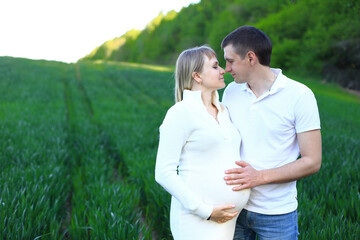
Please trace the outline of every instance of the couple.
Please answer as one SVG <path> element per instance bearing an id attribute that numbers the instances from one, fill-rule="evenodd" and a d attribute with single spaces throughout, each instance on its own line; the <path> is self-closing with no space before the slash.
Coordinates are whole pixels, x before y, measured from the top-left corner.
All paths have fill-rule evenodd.
<path id="1" fill-rule="evenodd" d="M 270 39 L 259 29 L 249 26 L 242 26 L 225 37 L 222 42 L 226 64 L 225 70 L 220 67 L 214 51 L 206 46 L 189 49 L 181 53 L 177 60 L 175 78 L 175 94 L 176 104 L 169 109 L 160 128 L 160 138 L 155 171 L 155 178 L 172 196 L 170 216 L 170 226 L 174 239 L 202 240 L 253 239 L 257 236 L 261 239 L 297 239 L 298 234 L 297 221 L 297 199 L 296 180 L 314 174 L 320 169 L 322 156 L 321 146 L 320 122 L 316 101 L 312 91 L 305 86 L 284 76 L 280 69 L 269 68 L 272 46 Z M 217 90 L 225 87 L 223 75 L 229 71 L 235 80 L 226 88 L 220 105 Z"/>

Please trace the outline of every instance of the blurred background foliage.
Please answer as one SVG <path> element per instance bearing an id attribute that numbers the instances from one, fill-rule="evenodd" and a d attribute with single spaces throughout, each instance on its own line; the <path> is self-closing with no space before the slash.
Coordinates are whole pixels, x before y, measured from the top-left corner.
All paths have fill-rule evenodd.
<path id="1" fill-rule="evenodd" d="M 196 4 L 192 4 L 178 12 L 172 11 L 165 14 L 161 13 L 141 31 L 137 30 L 132 30 L 120 37 L 106 42 L 95 49 L 81 60 L 104 60 L 173 65 L 180 52 L 187 48 L 207 44 L 216 50 L 220 62 L 224 67 L 223 53 L 220 47 L 222 39 L 230 32 L 242 25 L 252 25 L 264 31 L 271 39 L 273 43 L 272 67 L 278 67 L 286 70 L 290 69 L 320 76 L 327 81 L 335 81 L 345 88 L 360 89 L 360 1 L 356 0 L 279 0 L 275 1 L 261 0 L 203 0 Z"/>

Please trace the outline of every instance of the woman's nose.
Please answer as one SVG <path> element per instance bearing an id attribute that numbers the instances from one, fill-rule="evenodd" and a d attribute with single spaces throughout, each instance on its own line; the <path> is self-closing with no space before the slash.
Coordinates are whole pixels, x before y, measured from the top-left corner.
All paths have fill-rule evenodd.
<path id="1" fill-rule="evenodd" d="M 220 74 L 223 75 L 226 73 L 225 71 L 221 66 L 220 68 Z"/>

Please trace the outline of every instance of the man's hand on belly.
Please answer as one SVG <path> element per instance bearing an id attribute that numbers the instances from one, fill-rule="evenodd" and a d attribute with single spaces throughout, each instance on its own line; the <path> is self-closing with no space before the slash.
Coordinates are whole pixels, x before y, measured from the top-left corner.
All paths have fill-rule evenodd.
<path id="1" fill-rule="evenodd" d="M 227 170 L 224 172 L 227 174 L 224 178 L 224 179 L 228 185 L 239 185 L 232 188 L 233 191 L 239 191 L 244 189 L 256 187 L 257 186 L 263 184 L 263 179 L 261 171 L 258 171 L 254 169 L 251 165 L 246 162 L 242 161 L 236 161 L 236 164 L 241 167 L 239 168 L 235 168 Z"/>

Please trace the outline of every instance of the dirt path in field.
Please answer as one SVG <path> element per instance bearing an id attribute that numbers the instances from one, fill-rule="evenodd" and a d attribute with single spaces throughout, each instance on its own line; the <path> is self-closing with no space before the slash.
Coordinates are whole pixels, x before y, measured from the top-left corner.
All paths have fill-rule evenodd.
<path id="1" fill-rule="evenodd" d="M 71 136 L 74 132 L 76 127 L 72 124 L 71 119 L 73 116 L 73 109 L 72 98 L 71 93 L 69 88 L 69 84 L 65 76 L 65 69 L 64 71 L 64 75 L 62 79 L 64 86 L 64 93 L 63 91 L 65 105 L 66 115 L 67 128 L 66 131 L 71 134 L 67 134 L 67 141 L 66 139 L 67 144 L 72 145 L 73 140 L 72 140 Z M 65 240 L 71 239 L 69 233 L 68 228 L 71 224 L 72 208 L 72 195 L 73 191 L 71 186 L 71 188 L 67 196 L 65 203 L 65 218 L 60 229 L 64 233 L 62 239 L 67 239 Z M 69 165 L 71 161 L 70 158 L 67 162 L 66 160 L 68 166 L 67 166 L 69 170 L 73 167 Z M 69 172 L 69 175 L 71 175 L 71 172 Z"/>
<path id="2" fill-rule="evenodd" d="M 113 166 L 113 171 L 112 182 L 121 182 L 126 185 L 127 184 L 133 184 L 128 182 L 130 175 L 129 170 L 124 159 L 123 154 L 119 151 L 117 146 L 115 142 L 112 138 L 106 131 L 101 124 L 94 119 L 95 112 L 93 107 L 92 102 L 84 86 L 82 78 L 79 64 L 76 64 L 75 67 L 76 78 L 78 86 L 79 91 L 81 95 L 82 100 L 86 107 L 86 111 L 91 122 L 93 124 L 96 126 L 99 136 L 96 138 L 100 139 L 101 143 L 105 150 L 109 159 L 112 159 L 111 163 L 115 163 Z M 144 208 L 142 206 L 138 206 L 139 220 L 145 229 L 149 229 L 149 225 L 146 220 L 145 214 L 140 210 Z M 67 209 L 70 214 L 68 218 L 68 224 L 70 224 L 71 218 L 71 194 L 67 205 Z M 156 232 L 152 229 L 152 239 L 157 240 L 158 238 Z M 69 109 L 71 109 L 71 97 L 67 97 L 69 102 Z M 141 231 L 139 234 L 139 239 L 143 239 L 143 234 Z M 69 111 L 68 117 L 71 117 L 71 111 Z M 75 127 L 71 129 L 75 131 Z M 89 234 L 90 237 L 90 231 Z"/>
<path id="3" fill-rule="evenodd" d="M 352 94 L 358 96 L 356 97 L 360 97 L 360 91 L 356 90 L 348 89 L 345 88 L 345 92 L 346 91 Z"/>
<path id="4" fill-rule="evenodd" d="M 94 112 L 90 98 L 89 98 L 87 93 L 84 87 L 81 76 L 79 64 L 78 62 L 75 66 L 76 78 L 78 83 L 78 87 L 80 91 L 84 102 L 87 107 L 87 111 L 91 119 L 94 115 Z"/>
<path id="5" fill-rule="evenodd" d="M 79 63 L 75 65 L 76 76 L 78 87 L 82 96 L 83 101 L 87 107 L 87 111 L 88 115 L 91 120 L 92 124 L 96 125 L 100 136 L 98 136 L 101 140 L 102 145 L 104 146 L 108 156 L 114 160 L 115 164 L 113 167 L 113 181 L 121 181 L 125 182 L 129 175 L 129 171 L 123 157 L 122 153 L 118 151 L 116 145 L 110 136 L 106 132 L 103 128 L 100 123 L 93 119 L 94 115 L 94 109 L 91 101 L 87 93 L 82 80 Z"/>

